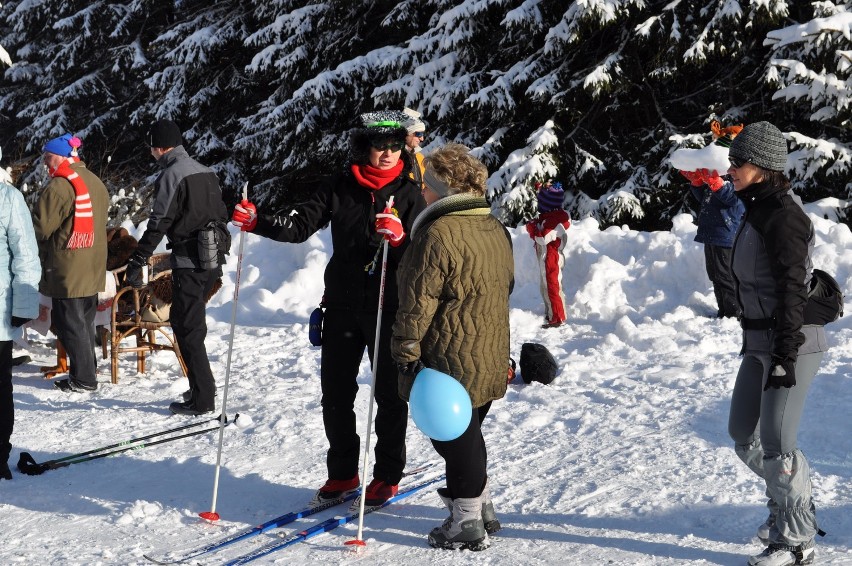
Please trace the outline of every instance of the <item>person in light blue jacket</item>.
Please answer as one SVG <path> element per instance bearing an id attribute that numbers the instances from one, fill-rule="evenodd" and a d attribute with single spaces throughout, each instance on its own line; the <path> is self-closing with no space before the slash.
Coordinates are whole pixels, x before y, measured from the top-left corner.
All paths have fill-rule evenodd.
<path id="1" fill-rule="evenodd" d="M 0 479 L 13 479 L 7 462 L 12 448 L 10 441 L 14 423 L 14 412 L 12 378 L 12 362 L 13 338 L 20 334 L 22 325 L 38 316 L 39 302 L 38 287 L 41 275 L 41 268 L 31 215 L 22 194 L 13 186 L 0 181 Z"/>

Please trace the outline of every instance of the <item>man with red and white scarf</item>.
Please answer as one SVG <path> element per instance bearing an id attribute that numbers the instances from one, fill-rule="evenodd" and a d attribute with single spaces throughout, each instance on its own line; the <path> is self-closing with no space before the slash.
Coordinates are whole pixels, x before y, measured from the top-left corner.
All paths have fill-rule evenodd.
<path id="1" fill-rule="evenodd" d="M 109 199 L 107 190 L 99 178 L 86 168 L 77 155 L 82 141 L 69 133 L 46 142 L 42 149 L 44 162 L 52 179 L 40 195 L 33 216 L 33 221 L 42 268 L 39 292 L 52 299 L 51 315 L 53 328 L 68 354 L 70 365 L 70 378 L 55 382 L 56 386 L 65 391 L 93 391 L 97 390 L 94 320 L 97 308 L 97 293 L 103 291 L 105 286 L 107 249 L 106 228 Z"/>

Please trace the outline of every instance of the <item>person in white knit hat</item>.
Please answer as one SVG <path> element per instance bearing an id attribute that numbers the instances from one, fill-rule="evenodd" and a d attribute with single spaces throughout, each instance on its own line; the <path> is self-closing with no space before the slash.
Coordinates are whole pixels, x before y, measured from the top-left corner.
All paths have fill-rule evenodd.
<path id="1" fill-rule="evenodd" d="M 403 124 L 407 131 L 405 140 L 406 150 L 410 155 L 413 163 L 416 163 L 417 167 L 412 167 L 410 174 L 411 178 L 423 189 L 424 158 L 423 154 L 420 147 L 425 135 L 426 125 L 421 119 L 422 114 L 409 108 L 404 108 L 403 113 L 407 116 L 407 120 Z"/>

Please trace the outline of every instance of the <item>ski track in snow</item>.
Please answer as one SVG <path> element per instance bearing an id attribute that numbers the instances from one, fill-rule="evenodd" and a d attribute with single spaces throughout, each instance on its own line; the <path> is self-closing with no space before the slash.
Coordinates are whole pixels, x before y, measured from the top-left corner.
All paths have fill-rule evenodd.
<path id="1" fill-rule="evenodd" d="M 425 534 L 444 520 L 445 511 L 431 488 L 364 518 L 365 552 L 356 554 L 342 544 L 357 534 L 357 521 L 262 559 L 256 563 L 387 564 L 722 564 L 742 564 L 761 548 L 753 533 L 766 516 L 761 484 L 736 457 L 727 434 L 728 401 L 739 359 L 740 332 L 736 321 L 711 319 L 713 297 L 689 218 L 678 217 L 672 232 L 649 234 L 614 228 L 600 232 L 586 220 L 571 227 L 564 276 L 570 323 L 558 329 L 540 330 L 543 316 L 531 244 L 522 230 L 512 230 L 516 257 L 516 286 L 512 299 L 512 355 L 518 360 L 522 342 L 543 342 L 561 363 L 561 373 L 551 386 L 514 380 L 503 400 L 495 402 L 484 426 L 493 499 L 503 527 L 489 550 L 480 553 L 436 551 L 426 545 Z M 218 431 L 26 477 L 13 469 L 14 481 L 0 483 L 0 524 L 5 540 L 0 555 L 2 564 L 148 564 L 143 555 L 193 548 L 301 507 L 325 479 L 325 443 L 320 412 L 319 349 L 308 346 L 306 317 L 318 302 L 328 240 L 323 232 L 297 247 L 248 236 L 227 401 L 228 416 L 244 413 L 254 420 L 248 429 L 226 426 L 217 507 L 223 520 L 211 525 L 196 515 L 210 509 L 219 435 Z M 15 383 L 16 419 L 11 465 L 24 450 L 41 462 L 192 422 L 169 414 L 166 407 L 188 387 L 171 352 L 151 354 L 147 374 L 136 374 L 133 356 L 122 357 L 119 385 L 109 384 L 109 360 L 100 360 L 99 390 L 91 395 L 59 393 L 37 370 L 55 359 L 50 341 L 31 333 L 33 362 L 17 369 Z M 852 406 L 852 315 L 828 327 L 832 348 L 811 391 L 798 438 L 810 460 L 819 523 L 830 535 L 816 543 L 819 564 L 852 564 L 852 441 L 848 433 L 848 407 Z M 210 303 L 208 348 L 222 404 L 236 257 L 230 256 L 223 289 Z M 833 272 L 847 289 L 852 279 L 849 229 L 817 218 L 819 266 Z M 408 429 L 408 467 L 440 460 L 413 422 Z M 279 536 L 274 531 L 192 563 L 214 564 Z M 356 404 L 359 432 L 363 433 L 371 373 L 365 356 L 358 379 L 361 387 Z M 281 528 L 289 534 L 346 510 L 344 505 Z"/>

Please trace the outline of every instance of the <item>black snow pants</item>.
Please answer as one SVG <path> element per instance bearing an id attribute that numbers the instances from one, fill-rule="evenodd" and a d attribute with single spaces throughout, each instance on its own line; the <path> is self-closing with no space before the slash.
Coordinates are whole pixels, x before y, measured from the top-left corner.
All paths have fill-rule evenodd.
<path id="1" fill-rule="evenodd" d="M 181 355 L 186 365 L 191 393 L 191 401 L 196 408 L 202 411 L 215 410 L 215 382 L 210 366 L 205 344 L 207 332 L 205 299 L 211 291 L 220 273 L 218 269 L 208 270 L 181 268 L 172 270 L 173 290 L 173 300 L 170 312 L 171 325 L 175 335 Z"/>
<path id="2" fill-rule="evenodd" d="M 323 319 L 321 366 L 322 409 L 325 431 L 329 444 L 327 463 L 329 478 L 340 480 L 353 478 L 357 474 L 361 445 L 357 428 L 364 426 L 365 413 L 360 423 L 356 421 L 354 403 L 358 390 L 357 379 L 365 347 L 372 363 L 377 362 L 374 350 L 377 312 L 327 308 Z M 396 311 L 383 311 L 376 373 L 374 430 L 377 438 L 373 471 L 373 477 L 395 486 L 401 480 L 406 457 L 405 440 L 409 405 L 398 396 L 398 371 L 390 353 L 390 342 Z"/>
<path id="3" fill-rule="evenodd" d="M 475 498 L 481 495 L 487 479 L 487 453 L 485 443 L 481 431 L 481 425 L 491 406 L 491 401 L 482 406 L 472 409 L 472 416 L 469 426 L 461 436 L 451 441 L 443 441 L 431 440 L 434 448 L 445 461 L 447 488 L 452 499 L 461 498 Z"/>
<path id="4" fill-rule="evenodd" d="M 739 307 L 736 297 L 735 286 L 731 266 L 731 249 L 713 245 L 705 244 L 704 247 L 706 271 L 712 283 L 718 307 L 717 316 L 722 317 L 737 317 L 739 313 Z"/>
<path id="5" fill-rule="evenodd" d="M 13 341 L 0 341 L 0 464 L 5 463 L 8 459 L 11 449 L 10 439 L 13 431 L 14 423 L 14 410 L 12 376 L 12 361 Z"/>
<path id="6" fill-rule="evenodd" d="M 97 386 L 97 364 L 94 350 L 95 346 L 95 327 L 94 322 L 97 310 L 97 294 L 88 297 L 72 298 L 52 298 L 51 323 L 57 335 L 68 355 L 70 377 L 76 381 L 91 386 Z"/>

